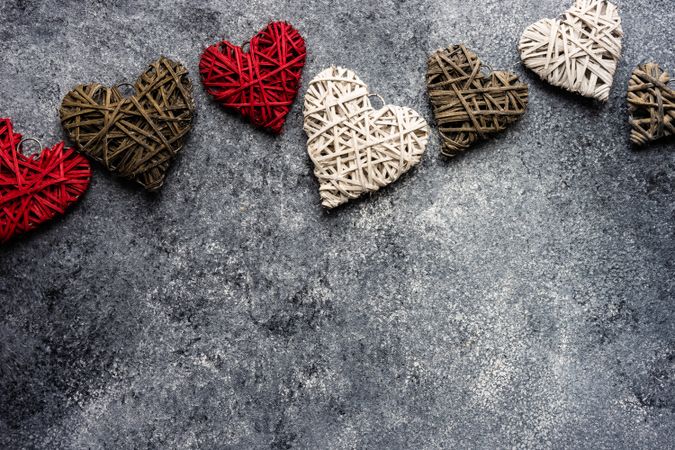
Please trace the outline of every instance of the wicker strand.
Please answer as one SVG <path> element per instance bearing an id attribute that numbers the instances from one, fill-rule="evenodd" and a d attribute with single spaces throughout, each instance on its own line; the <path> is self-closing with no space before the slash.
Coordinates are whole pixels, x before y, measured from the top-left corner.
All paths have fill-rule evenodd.
<path id="1" fill-rule="evenodd" d="M 436 52 L 429 57 L 426 80 L 429 97 L 432 104 L 436 123 L 442 138 L 442 153 L 450 157 L 467 149 L 477 141 L 504 130 L 508 125 L 516 121 L 524 114 L 528 101 L 528 85 L 519 81 L 516 75 L 510 72 L 496 71 L 486 75 L 481 71 L 482 67 L 480 59 L 463 45 L 454 45 Z"/>
<path id="2" fill-rule="evenodd" d="M 419 162 L 428 141 L 429 130 L 426 121 L 416 112 L 410 108 L 388 105 L 376 110 L 371 105 L 367 85 L 361 81 L 353 71 L 339 67 L 331 67 L 319 73 L 310 83 L 304 101 L 304 129 L 308 137 L 308 153 L 315 166 L 314 172 L 319 182 L 322 205 L 327 208 L 333 208 L 368 192 L 373 192 L 393 182 Z"/>
<path id="3" fill-rule="evenodd" d="M 20 150 L 21 135 L 14 132 L 11 119 L 0 119 L 0 243 L 8 241 L 15 236 L 32 230 L 41 224 L 65 213 L 68 207 L 79 199 L 89 186 L 91 175 L 91 168 L 87 159 L 70 148 L 66 148 L 63 142 L 49 148 L 44 148 L 39 154 L 27 156 Z"/>
<path id="4" fill-rule="evenodd" d="M 675 91 L 668 84 L 671 80 L 668 72 L 662 69 L 655 63 L 649 63 L 638 66 L 633 72 L 628 84 L 627 100 L 629 105 L 629 121 L 632 128 L 630 136 L 633 144 L 642 146 L 661 138 L 675 135 Z"/>
<path id="5" fill-rule="evenodd" d="M 603 101 L 607 101 L 621 51 L 621 39 L 623 35 L 620 18 L 616 6 L 605 0 L 576 0 L 575 4 L 558 19 L 543 19 L 529 26 L 520 37 L 519 50 L 523 63 L 550 84 L 590 97 Z"/>
<path id="6" fill-rule="evenodd" d="M 60 110 L 61 122 L 68 135 L 76 144 L 79 150 L 101 163 L 109 170 L 117 175 L 137 182 L 152 192 L 162 186 L 172 159 L 182 149 L 185 137 L 190 132 L 195 107 L 187 69 L 178 62 L 162 57 L 151 64 L 135 83 L 135 94 L 125 98 L 117 87 L 109 88 L 96 83 L 77 86 L 64 97 Z"/>

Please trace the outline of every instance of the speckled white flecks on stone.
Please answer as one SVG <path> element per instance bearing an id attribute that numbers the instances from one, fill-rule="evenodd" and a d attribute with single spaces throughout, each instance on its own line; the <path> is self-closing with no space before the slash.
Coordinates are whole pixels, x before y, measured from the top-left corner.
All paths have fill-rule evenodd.
<path id="1" fill-rule="evenodd" d="M 672 67 L 675 62 L 671 33 L 675 14 L 670 0 L 617 1 L 626 35 L 623 55 L 607 105 L 596 104 L 547 85 L 520 66 L 516 45 L 523 28 L 542 17 L 554 17 L 570 5 L 556 1 L 310 1 L 9 1 L 0 2 L 0 115 L 13 117 L 17 129 L 48 144 L 63 139 L 56 112 L 62 96 L 77 83 L 130 81 L 158 54 L 175 58 L 191 69 L 197 104 L 196 124 L 161 193 L 152 196 L 97 169 L 90 192 L 69 215 L 0 251 L 0 447 L 85 448 L 464 448 L 468 447 L 663 448 L 674 447 L 675 401 L 675 152 L 668 141 L 638 152 L 630 149 L 624 90 L 632 68 L 647 58 Z M 271 20 L 287 19 L 303 33 L 309 48 L 303 83 L 330 64 L 350 66 L 389 102 L 419 110 L 432 124 L 432 138 L 422 162 L 393 186 L 329 213 L 322 210 L 302 128 L 301 98 L 296 101 L 281 137 L 267 135 L 213 104 L 198 82 L 197 65 L 202 48 L 223 38 L 242 43 Z M 423 80 L 429 52 L 462 41 L 494 69 L 514 70 L 531 86 L 528 112 L 514 127 L 453 160 L 442 159 Z"/>

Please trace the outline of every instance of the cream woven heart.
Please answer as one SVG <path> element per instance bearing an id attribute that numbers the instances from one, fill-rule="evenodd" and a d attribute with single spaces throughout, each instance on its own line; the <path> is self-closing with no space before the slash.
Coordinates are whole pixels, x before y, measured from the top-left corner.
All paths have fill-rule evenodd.
<path id="1" fill-rule="evenodd" d="M 333 208 L 367 192 L 373 192 L 393 182 L 419 162 L 428 142 L 429 130 L 427 123 L 416 111 L 405 107 L 386 105 L 376 111 L 371 105 L 367 85 L 351 70 L 339 67 L 333 67 L 320 72 L 310 83 L 304 101 L 304 129 L 308 136 L 308 153 L 315 166 L 314 172 L 320 183 L 320 193 L 323 207 Z"/>
<path id="2" fill-rule="evenodd" d="M 623 35 L 620 18 L 615 5 L 604 0 L 576 0 L 574 5 L 558 19 L 543 19 L 529 26 L 520 37 L 519 49 L 523 63 L 546 81 L 554 85 L 582 95 L 603 101 L 607 100 L 621 51 L 621 39 Z"/>

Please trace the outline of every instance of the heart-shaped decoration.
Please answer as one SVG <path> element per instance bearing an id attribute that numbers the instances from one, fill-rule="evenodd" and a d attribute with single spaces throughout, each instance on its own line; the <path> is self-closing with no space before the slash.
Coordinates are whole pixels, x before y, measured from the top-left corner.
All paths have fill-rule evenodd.
<path id="1" fill-rule="evenodd" d="M 621 51 L 623 31 L 616 6 L 606 0 L 576 0 L 574 5 L 558 19 L 543 19 L 527 27 L 520 39 L 519 50 L 523 63 L 550 84 L 590 97 L 603 101 L 607 100 Z"/>
<path id="2" fill-rule="evenodd" d="M 65 212 L 68 207 L 79 199 L 88 188 L 91 176 L 91 169 L 88 160 L 70 148 L 66 148 L 63 142 L 52 147 L 43 149 L 39 155 L 26 156 L 20 150 L 21 135 L 14 132 L 11 120 L 4 118 L 0 120 L 0 242 L 5 242 L 18 235 L 34 229 L 39 225 Z"/>
<path id="3" fill-rule="evenodd" d="M 195 106 L 192 94 L 192 88 L 187 69 L 179 63 L 162 57 L 150 65 L 134 84 L 135 94 L 129 97 L 123 96 L 117 87 L 108 88 L 96 83 L 77 86 L 64 97 L 60 110 L 61 123 L 68 135 L 75 143 L 79 150 L 102 164 L 114 174 L 134 181 L 151 191 L 159 189 L 163 184 L 172 160 L 182 149 L 186 135 L 191 130 Z"/>
<path id="4" fill-rule="evenodd" d="M 482 71 L 481 62 L 475 54 L 463 45 L 454 45 L 436 52 L 429 57 L 426 79 L 428 94 L 433 107 L 434 115 L 442 140 L 442 153 L 447 156 L 452 156 L 467 149 L 477 141 L 503 130 L 518 119 L 524 114 L 528 101 L 528 85 L 520 82 L 515 74 L 502 71 L 496 71 L 486 75 Z"/>
<path id="5" fill-rule="evenodd" d="M 272 22 L 250 40 L 248 52 L 244 52 L 241 47 L 226 41 L 208 47 L 201 56 L 199 67 L 202 81 L 207 91 L 222 106 L 236 110 L 254 125 L 268 129 L 276 134 L 281 132 L 284 122 L 298 91 L 306 56 L 305 43 L 299 32 L 286 22 Z"/>
<path id="6" fill-rule="evenodd" d="M 373 192 L 393 182 L 419 162 L 428 142 L 429 130 L 427 123 L 416 111 L 405 107 L 386 105 L 376 111 L 370 104 L 368 87 L 353 71 L 339 67 L 333 67 L 320 72 L 310 83 L 304 101 L 304 129 L 308 137 L 308 153 L 315 166 L 314 172 L 320 184 L 320 194 L 323 207 L 333 208 L 367 192 Z"/>
<path id="7" fill-rule="evenodd" d="M 630 123 L 632 127 L 631 136 L 631 142 L 636 145 L 644 145 L 661 138 L 675 135 L 675 90 L 668 86 L 670 81 L 669 73 L 654 63 L 648 63 L 639 66 L 634 70 L 628 84 L 628 90 L 627 99 L 629 106 Z"/>

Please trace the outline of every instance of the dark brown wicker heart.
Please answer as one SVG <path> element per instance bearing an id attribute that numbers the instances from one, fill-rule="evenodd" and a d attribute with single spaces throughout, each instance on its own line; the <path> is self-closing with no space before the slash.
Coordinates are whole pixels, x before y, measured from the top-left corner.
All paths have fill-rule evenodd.
<path id="1" fill-rule="evenodd" d="M 668 85 L 670 78 L 668 72 L 660 68 L 658 64 L 648 63 L 639 66 L 634 70 L 628 84 L 627 100 L 629 105 L 629 120 L 632 127 L 631 134 L 631 142 L 636 145 L 644 145 L 661 138 L 675 135 L 675 90 Z"/>
<path id="2" fill-rule="evenodd" d="M 60 110 L 61 123 L 70 138 L 77 146 L 79 150 L 102 164 L 114 174 L 130 179 L 142 185 L 147 190 L 154 191 L 162 186 L 172 160 L 182 148 L 186 135 L 191 129 L 195 106 L 188 71 L 184 66 L 162 56 L 150 65 L 134 84 L 135 94 L 129 97 L 122 95 L 117 87 L 108 88 L 96 83 L 77 86 L 64 97 Z"/>
<path id="3" fill-rule="evenodd" d="M 467 149 L 477 141 L 503 130 L 525 113 L 528 100 L 528 85 L 520 82 L 515 74 L 502 71 L 494 71 L 487 75 L 482 72 L 481 62 L 475 54 L 463 45 L 454 45 L 436 52 L 429 57 L 426 80 L 428 92 L 433 108 L 435 121 L 442 138 L 442 153 L 447 156 L 453 156 Z"/>

